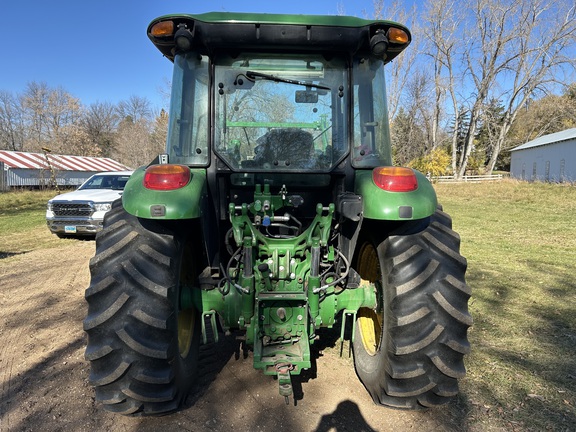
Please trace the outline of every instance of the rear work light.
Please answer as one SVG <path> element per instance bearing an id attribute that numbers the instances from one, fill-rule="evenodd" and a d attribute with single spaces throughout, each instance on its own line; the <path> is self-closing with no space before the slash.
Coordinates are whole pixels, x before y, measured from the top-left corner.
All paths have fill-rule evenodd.
<path id="1" fill-rule="evenodd" d="M 386 191 L 395 192 L 410 192 L 416 190 L 418 187 L 418 182 L 415 174 L 413 170 L 409 168 L 399 167 L 378 167 L 373 170 L 373 181 L 378 187 Z"/>
<path id="2" fill-rule="evenodd" d="M 163 190 L 163 191 L 179 189 L 187 185 L 190 179 L 190 170 L 187 166 L 181 165 L 162 164 L 158 165 L 152 165 L 146 169 L 143 182 L 145 188 L 153 190 Z"/>

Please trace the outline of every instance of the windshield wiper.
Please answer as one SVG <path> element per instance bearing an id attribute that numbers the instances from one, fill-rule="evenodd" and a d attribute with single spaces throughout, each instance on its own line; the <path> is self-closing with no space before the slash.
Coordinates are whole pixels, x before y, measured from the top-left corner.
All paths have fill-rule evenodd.
<path id="1" fill-rule="evenodd" d="M 245 76 L 249 79 L 254 80 L 257 78 L 261 78 L 267 80 L 297 85 L 325 90 L 331 90 L 330 87 L 325 86 L 291 79 L 282 78 L 272 75 L 262 73 L 253 71 L 247 71 Z"/>

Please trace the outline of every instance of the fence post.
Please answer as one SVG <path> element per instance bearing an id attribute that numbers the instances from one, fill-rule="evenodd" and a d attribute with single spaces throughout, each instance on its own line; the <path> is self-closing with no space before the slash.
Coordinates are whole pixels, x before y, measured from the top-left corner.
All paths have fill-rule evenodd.
<path id="1" fill-rule="evenodd" d="M 5 163 L 1 161 L 0 162 L 0 192 L 8 191 L 9 189 L 7 175 L 8 174 L 6 170 L 5 169 Z"/>

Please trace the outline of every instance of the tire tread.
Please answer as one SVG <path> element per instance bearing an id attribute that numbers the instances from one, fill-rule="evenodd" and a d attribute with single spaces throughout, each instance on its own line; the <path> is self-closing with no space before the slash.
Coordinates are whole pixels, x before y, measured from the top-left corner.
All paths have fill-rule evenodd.
<path id="1" fill-rule="evenodd" d="M 458 380 L 465 376 L 464 355 L 470 353 L 470 347 L 466 334 L 473 321 L 468 311 L 468 301 L 472 293 L 465 280 L 467 261 L 460 253 L 460 236 L 453 230 L 450 216 L 439 208 L 431 217 L 428 226 L 420 232 L 370 239 L 375 230 L 373 226 L 365 241 L 372 241 L 380 257 L 379 268 L 382 273 L 384 319 L 381 345 L 375 356 L 366 352 L 361 342 L 362 338 L 357 334 L 354 340 L 354 358 L 357 374 L 376 403 L 401 409 L 420 409 L 441 405 L 447 402 L 458 393 Z"/>

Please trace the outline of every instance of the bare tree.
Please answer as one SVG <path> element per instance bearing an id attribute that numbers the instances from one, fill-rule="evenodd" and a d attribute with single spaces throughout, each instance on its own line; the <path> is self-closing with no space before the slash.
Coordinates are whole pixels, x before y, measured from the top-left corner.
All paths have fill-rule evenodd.
<path id="1" fill-rule="evenodd" d="M 28 131 L 28 136 L 32 142 L 31 146 L 33 150 L 39 151 L 41 147 L 46 146 L 49 139 L 48 123 L 47 118 L 48 96 L 50 91 L 46 82 L 30 82 L 27 86 L 22 96 L 22 106 L 24 110 L 24 114 Z"/>
<path id="2" fill-rule="evenodd" d="M 62 144 L 57 141 L 61 136 L 59 132 L 62 127 L 69 126 L 76 123 L 81 115 L 81 105 L 79 100 L 71 95 L 61 87 L 51 88 L 44 82 L 30 82 L 21 97 L 23 114 L 30 144 L 28 149 L 38 151 L 43 147 L 59 148 Z"/>
<path id="3" fill-rule="evenodd" d="M 151 127 L 150 123 L 144 120 L 137 121 L 139 122 L 124 121 L 119 125 L 116 135 L 116 145 L 112 152 L 112 157 L 128 166 L 135 168 L 150 163 L 158 154 L 163 152 L 163 148 L 159 149 L 152 143 L 151 136 Z"/>
<path id="4" fill-rule="evenodd" d="M 77 124 L 68 124 L 60 127 L 55 136 L 51 149 L 54 153 L 71 154 L 81 156 L 102 156 L 101 148 L 94 144 L 90 137 L 84 128 Z"/>
<path id="5" fill-rule="evenodd" d="M 424 30 L 413 33 L 426 39 L 421 56 L 411 65 L 410 72 L 417 66 L 433 78 L 434 94 L 421 93 L 433 100 L 433 107 L 426 127 L 431 149 L 441 145 L 443 138 L 442 129 L 449 127 L 452 131 L 452 170 L 457 177 L 464 175 L 477 138 L 479 124 L 483 124 L 485 130 L 490 130 L 488 172 L 493 170 L 509 131 L 522 107 L 537 95 L 550 93 L 566 83 L 568 70 L 574 68 L 574 53 L 576 33 L 576 6 L 567 2 L 556 2 L 552 0 L 476 0 L 464 4 L 451 0 L 427 0 L 420 15 L 415 15 L 414 20 L 423 24 Z M 411 105 L 407 98 L 415 96 L 408 81 L 396 81 L 399 101 L 406 107 Z M 499 101 L 504 108 L 502 114 L 493 125 L 485 124 L 494 120 L 489 114 L 493 101 Z M 396 113 L 390 109 L 392 118 Z M 415 75 L 407 72 L 404 76 Z M 392 96 L 391 107 L 395 103 Z"/>
<path id="6" fill-rule="evenodd" d="M 416 70 L 409 79 L 404 90 L 403 102 L 396 115 L 392 120 L 391 125 L 393 152 L 397 164 L 406 165 L 414 159 L 421 157 L 433 148 L 432 127 L 431 129 L 434 104 L 431 95 L 433 89 L 430 81 L 431 77 L 422 70 Z"/>
<path id="7" fill-rule="evenodd" d="M 520 16 L 523 24 L 522 31 L 515 43 L 516 49 L 520 49 L 522 54 L 516 58 L 512 55 L 511 70 L 506 70 L 505 75 L 508 80 L 512 79 L 513 84 L 502 93 L 503 99 L 507 99 L 501 131 L 493 145 L 493 151 L 487 169 L 489 173 L 493 170 L 506 137 L 520 110 L 535 92 L 564 82 L 566 68 L 574 69 L 573 49 L 576 38 L 576 6 L 572 4 L 545 0 L 540 1 L 527 1 L 523 2 Z"/>
<path id="8" fill-rule="evenodd" d="M 58 87 L 53 89 L 49 89 L 47 100 L 47 105 L 45 109 L 48 131 L 51 138 L 57 137 L 60 128 L 77 123 L 81 115 L 81 102 L 61 87 Z"/>
<path id="9" fill-rule="evenodd" d="M 506 136 L 520 109 L 537 90 L 550 87 L 559 82 L 566 67 L 573 67 L 573 60 L 568 56 L 570 48 L 574 46 L 576 26 L 576 7 L 568 2 L 557 2 L 553 0 L 476 0 L 466 30 L 468 44 L 463 52 L 467 68 L 467 75 L 473 88 L 470 109 L 470 124 L 464 149 L 459 158 L 457 176 L 464 175 L 471 152 L 473 148 L 477 125 L 489 100 L 501 100 L 505 106 L 499 134 L 492 146 L 492 154 L 487 167 L 488 173 L 493 170 Z"/>
<path id="10" fill-rule="evenodd" d="M 168 129 L 168 123 L 169 118 L 167 113 L 163 108 L 155 119 L 152 131 L 150 135 L 150 143 L 153 150 L 158 154 L 165 152 Z"/>
<path id="11" fill-rule="evenodd" d="M 20 151 L 24 149 L 25 129 L 22 109 L 20 105 L 19 99 L 12 94 L 6 91 L 0 91 L 0 148 L 15 151 Z"/>
<path id="12" fill-rule="evenodd" d="M 406 94 L 408 98 L 408 104 L 412 118 L 419 122 L 424 134 L 423 140 L 420 144 L 424 152 L 430 151 L 437 147 L 438 143 L 438 125 L 439 109 L 434 96 L 434 90 L 431 84 L 431 78 L 421 69 L 417 69 L 412 75 L 407 84 Z"/>
<path id="13" fill-rule="evenodd" d="M 436 148 L 440 144 L 438 139 L 441 123 L 445 115 L 445 101 L 448 96 L 453 116 L 451 150 L 452 148 L 452 170 L 455 174 L 457 170 L 459 132 L 462 126 L 462 112 L 460 108 L 462 98 L 461 89 L 458 84 L 462 78 L 456 68 L 460 53 L 459 49 L 462 42 L 460 35 L 461 31 L 461 23 L 463 19 L 463 8 L 453 0 L 432 0 L 425 4 L 423 19 L 426 29 L 422 33 L 426 39 L 424 54 L 433 65 L 434 83 L 434 106 L 432 120 L 432 148 Z"/>
<path id="14" fill-rule="evenodd" d="M 117 105 L 117 113 L 121 121 L 131 121 L 136 124 L 142 120 L 148 121 L 152 119 L 152 111 L 150 106 L 150 102 L 147 98 L 133 95 L 127 100 L 120 101 Z"/>
<path id="15" fill-rule="evenodd" d="M 119 123 L 119 119 L 116 111 L 116 107 L 110 102 L 95 102 L 85 109 L 80 123 L 88 135 L 93 145 L 99 148 L 102 156 L 109 157 L 115 144 L 115 132 Z"/>

